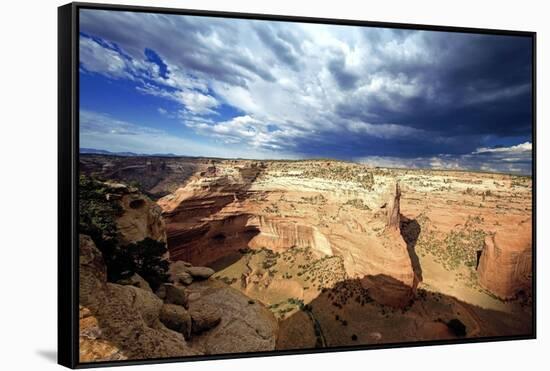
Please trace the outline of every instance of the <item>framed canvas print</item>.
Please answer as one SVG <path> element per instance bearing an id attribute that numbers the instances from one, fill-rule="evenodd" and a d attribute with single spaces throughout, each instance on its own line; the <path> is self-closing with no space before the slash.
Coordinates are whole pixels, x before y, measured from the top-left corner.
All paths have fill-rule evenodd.
<path id="1" fill-rule="evenodd" d="M 59 363 L 71 367 L 166 362 L 535 338 L 535 33 L 528 32 L 111 5 L 74 3 L 59 7 Z"/>

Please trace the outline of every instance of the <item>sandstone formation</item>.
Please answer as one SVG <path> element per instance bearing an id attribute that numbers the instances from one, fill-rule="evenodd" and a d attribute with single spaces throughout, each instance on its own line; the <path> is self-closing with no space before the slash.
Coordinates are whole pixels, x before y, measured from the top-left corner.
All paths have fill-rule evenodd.
<path id="1" fill-rule="evenodd" d="M 101 254 L 89 237 L 81 235 L 80 240 L 80 280 L 79 297 L 81 317 L 80 322 L 81 329 L 80 336 L 80 358 L 81 362 L 127 359 L 139 359 L 193 355 L 198 353 L 187 345 L 182 335 L 167 328 L 159 321 L 159 315 L 163 304 L 161 300 L 150 292 L 133 286 L 125 286 L 107 282 L 105 268 Z"/>
<path id="2" fill-rule="evenodd" d="M 207 305 L 199 305 L 194 305 L 190 313 L 192 318 L 192 330 L 193 334 L 199 334 L 215 327 L 220 323 L 221 319 L 221 311 L 216 307 L 211 306 Z"/>
<path id="3" fill-rule="evenodd" d="M 81 362 L 171 357 L 193 355 L 204 353 L 212 354 L 234 352 L 248 352 L 274 349 L 278 328 L 277 322 L 271 312 L 259 303 L 250 304 L 247 296 L 221 283 L 202 281 L 199 286 L 193 288 L 197 297 L 186 310 L 188 294 L 184 288 L 172 285 L 163 285 L 167 292 L 164 302 L 152 292 L 129 285 L 120 285 L 107 282 L 105 268 L 101 254 L 89 237 L 81 234 L 80 241 L 80 358 Z"/>
<path id="4" fill-rule="evenodd" d="M 118 238 L 121 245 L 125 245 L 141 241 L 147 237 L 162 242 L 166 242 L 166 236 L 164 223 L 161 217 L 161 209 L 146 196 L 139 192 L 136 188 L 127 186 L 123 184 L 111 183 L 106 183 L 112 193 L 107 195 L 108 199 L 118 202 L 122 209 L 121 213 L 115 220 L 117 228 Z"/>
<path id="5" fill-rule="evenodd" d="M 204 169 L 207 167 L 206 163 L 187 161 L 181 161 L 181 159 L 167 158 L 145 158 L 138 156 L 134 157 L 87 155 L 80 156 L 80 171 L 86 174 L 99 177 L 105 179 L 109 179 L 126 184 L 139 184 L 139 188 L 144 190 L 149 194 L 157 197 L 161 197 L 173 192 L 183 184 L 195 173 Z"/>
<path id="6" fill-rule="evenodd" d="M 80 362 L 108 361 L 125 360 L 128 358 L 121 350 L 118 345 L 102 337 L 103 334 L 97 318 L 88 308 L 81 306 L 79 308 L 79 344 Z"/>
<path id="7" fill-rule="evenodd" d="M 401 195 L 399 183 L 389 185 L 388 191 L 384 198 L 388 201 L 383 203 L 383 209 L 385 209 L 386 225 L 378 243 L 369 247 L 368 260 L 365 264 L 367 269 L 364 276 L 361 280 L 363 285 L 368 288 L 371 297 L 383 304 L 398 307 L 406 306 L 414 296 L 418 282 L 412 266 L 412 262 L 406 244 L 401 235 L 400 228 L 400 199 Z"/>
<path id="8" fill-rule="evenodd" d="M 530 292 L 532 288 L 532 221 L 529 219 L 514 228 L 499 229 L 494 235 L 487 236 L 485 240 L 485 245 L 481 254 L 477 271 L 479 278 L 479 283 L 494 294 L 503 299 L 508 299 L 513 298 L 521 291 Z"/>
<path id="9" fill-rule="evenodd" d="M 278 332 L 278 326 L 277 321 L 271 312 L 259 302 L 251 303 L 249 298 L 237 290 L 220 283 L 216 284 L 210 283 L 194 283 L 191 287 L 200 295 L 196 300 L 190 301 L 190 314 L 195 313 L 194 324 L 195 330 L 199 332 L 203 329 L 213 325 L 218 321 L 216 316 L 221 315 L 219 322 L 214 328 L 199 335 L 191 337 L 193 347 L 207 354 L 237 353 L 274 350 Z"/>
<path id="10" fill-rule="evenodd" d="M 136 273 L 133 274 L 133 275 L 125 279 L 122 279 L 117 282 L 117 284 L 124 285 L 128 285 L 136 287 L 146 291 L 152 292 L 152 290 L 149 284 L 140 276 Z"/>
<path id="11" fill-rule="evenodd" d="M 191 178 L 184 187 L 158 201 L 163 210 L 168 232 L 168 243 L 172 259 L 188 261 L 195 265 L 220 266 L 244 249 L 267 249 L 277 252 L 283 252 L 293 248 L 310 249 L 317 258 L 336 255 L 342 256 L 348 276 L 362 278 L 365 286 L 372 289 L 373 297 L 382 303 L 394 306 L 405 306 L 413 296 L 418 281 L 414 274 L 406 244 L 400 234 L 400 190 L 398 182 L 377 186 L 373 179 L 368 186 L 351 182 L 337 183 L 320 178 L 318 188 L 334 187 L 331 191 L 315 192 L 316 188 L 305 184 L 297 177 L 282 176 L 268 165 L 259 166 L 252 163 L 244 163 L 240 166 L 223 166 L 211 167 L 201 176 Z M 354 174 L 349 170 L 341 170 L 337 167 L 335 174 Z M 349 191 L 342 189 L 345 185 L 356 187 Z M 359 175 L 358 180 L 371 179 L 365 175 Z M 272 281 L 274 286 L 277 282 L 269 279 L 262 282 L 267 285 Z M 369 195 L 364 198 L 354 198 L 355 195 Z M 195 275 L 187 268 L 188 274 Z"/>
<path id="12" fill-rule="evenodd" d="M 388 197 L 388 201 L 386 209 L 387 209 L 387 222 L 386 229 L 399 230 L 400 226 L 400 203 L 401 193 L 399 183 L 395 181 L 395 186 L 391 185 Z"/>
<path id="13" fill-rule="evenodd" d="M 176 331 L 182 334 L 186 339 L 190 339 L 192 326 L 191 317 L 187 310 L 182 306 L 177 305 L 173 304 L 164 304 L 161 309 L 159 317 L 160 321 L 167 327 L 172 330 Z"/>
<path id="14" fill-rule="evenodd" d="M 455 338 L 445 324 L 456 319 L 465 325 L 467 337 L 529 334 L 531 330 L 530 297 L 531 225 L 531 178 L 499 174 L 411 169 L 382 169 L 336 161 L 260 161 L 180 158 L 163 159 L 162 172 L 155 158 L 117 158 L 85 157 L 84 171 L 98 172 L 105 178 L 139 180 L 147 194 L 163 195 L 158 201 L 167 230 L 167 244 L 170 254 L 169 284 L 164 284 L 155 292 L 161 302 L 141 294 L 143 288 L 136 277 L 120 282 L 126 285 L 121 297 L 131 296 L 144 310 L 136 310 L 146 324 L 157 316 L 160 326 L 184 340 L 188 351 L 207 354 L 275 349 L 290 349 Z M 129 356 L 116 339 L 106 335 L 95 312 L 81 305 L 81 345 L 90 358 L 124 359 Z M 185 176 L 176 181 L 174 175 L 180 171 Z M 123 287 L 106 282 L 107 287 Z M 478 263 L 476 253 L 483 249 Z M 521 300 L 498 300 L 517 297 Z"/>

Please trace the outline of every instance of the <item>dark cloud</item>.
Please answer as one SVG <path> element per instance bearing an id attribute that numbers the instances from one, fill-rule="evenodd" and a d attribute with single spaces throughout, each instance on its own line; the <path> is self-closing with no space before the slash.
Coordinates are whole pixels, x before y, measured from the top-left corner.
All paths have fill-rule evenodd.
<path id="1" fill-rule="evenodd" d="M 289 32 L 279 31 L 281 32 L 275 32 L 269 27 L 261 26 L 256 28 L 256 32 L 259 38 L 272 52 L 275 57 L 280 61 L 291 67 L 292 69 L 297 70 L 299 61 L 294 50 L 297 45 L 299 45 Z"/>
<path id="2" fill-rule="evenodd" d="M 346 70 L 345 65 L 345 61 L 341 58 L 335 58 L 328 64 L 328 68 L 334 78 L 338 84 L 340 88 L 344 90 L 348 90 L 354 88 L 359 78 L 360 77 Z"/>
<path id="3" fill-rule="evenodd" d="M 83 10 L 80 16 L 80 23 L 81 31 L 103 38 L 123 47 L 133 58 L 139 58 L 145 49 L 152 49 L 168 62 L 190 70 L 195 74 L 208 79 L 215 79 L 244 87 L 252 74 L 268 81 L 275 81 L 268 67 L 255 62 L 251 55 L 235 47 L 238 31 L 232 22 L 228 20 L 204 17 L 189 17 L 142 13 L 103 11 L 89 11 Z M 219 44 L 215 43 L 218 37 Z"/>
<path id="4" fill-rule="evenodd" d="M 498 161 L 514 163 L 518 168 L 526 168 L 530 158 L 523 153 L 521 159 L 501 158 L 497 152 L 478 153 L 476 149 L 501 143 L 507 145 L 532 141 L 531 40 L 527 37 L 353 27 L 122 12 L 85 11 L 80 16 L 84 42 L 80 46 L 84 69 L 118 79 L 134 79 L 142 84 L 137 88 L 146 94 L 171 99 L 196 116 L 216 115 L 216 110 L 224 105 L 243 115 L 223 122 L 209 121 L 193 116 L 191 127 L 202 136 L 210 135 L 259 150 L 277 150 L 272 156 L 329 157 L 348 159 L 384 156 L 424 162 L 436 155 L 454 165 L 459 160 L 466 166 L 495 168 Z M 243 128 L 244 122 L 254 126 L 255 136 Z"/>
<path id="5" fill-rule="evenodd" d="M 403 83 L 414 85 L 420 93 L 410 96 L 388 86 L 380 89 L 376 94 L 357 96 L 338 105 L 336 111 L 343 117 L 366 121 L 376 124 L 392 122 L 434 132 L 444 136 L 489 135 L 504 137 L 530 134 L 532 118 L 531 71 L 532 50 L 529 39 L 524 37 L 488 36 L 443 33 L 435 34 L 423 33 L 422 38 L 426 46 L 427 60 L 420 64 L 416 58 L 410 61 L 388 58 L 387 63 L 376 70 L 388 79 L 397 78 Z"/>

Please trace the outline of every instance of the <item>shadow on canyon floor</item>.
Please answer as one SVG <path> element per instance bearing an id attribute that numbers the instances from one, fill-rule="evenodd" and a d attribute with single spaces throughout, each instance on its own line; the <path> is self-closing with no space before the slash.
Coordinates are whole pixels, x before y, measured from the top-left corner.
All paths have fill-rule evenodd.
<path id="1" fill-rule="evenodd" d="M 236 184 L 225 178 L 216 178 L 216 183 L 209 186 L 213 195 L 209 197 L 189 197 L 180 202 L 172 211 L 162 213 L 166 223 L 168 248 L 171 256 L 174 260 L 184 260 L 196 265 L 203 265 L 212 266 L 218 271 L 238 261 L 241 256 L 240 249 L 246 248 L 251 240 L 260 233 L 259 227 L 249 222 L 254 216 L 248 213 L 231 212 L 220 218 L 220 211 L 234 202 L 244 202 L 247 198 L 258 195 L 254 192 L 250 192 L 250 188 L 263 169 L 259 166 L 240 169 L 242 182 Z M 214 214 L 219 217 L 213 219 Z"/>
<path id="2" fill-rule="evenodd" d="M 300 309 L 281 321 L 277 345 L 277 349 L 312 349 L 312 348 L 394 343 L 437 340 L 450 340 L 460 338 L 453 326 L 447 324 L 455 318 L 466 326 L 466 338 L 524 335 L 532 334 L 532 318 L 527 307 L 525 313 L 509 313 L 486 309 L 462 301 L 451 296 L 419 289 L 415 298 L 405 308 L 396 308 L 380 304 L 371 298 L 369 290 L 362 288 L 358 279 L 340 282 L 331 289 L 325 289 L 309 303 L 304 303 Z M 398 281 L 390 277 L 376 277 L 371 281 L 392 282 L 393 286 L 403 285 Z"/>
<path id="3" fill-rule="evenodd" d="M 418 255 L 416 253 L 415 249 L 419 236 L 421 232 L 421 227 L 419 223 L 414 219 L 410 219 L 401 214 L 400 217 L 400 230 L 401 234 L 407 245 L 408 254 L 409 254 L 414 272 L 420 283 L 423 280 L 422 271 Z"/>

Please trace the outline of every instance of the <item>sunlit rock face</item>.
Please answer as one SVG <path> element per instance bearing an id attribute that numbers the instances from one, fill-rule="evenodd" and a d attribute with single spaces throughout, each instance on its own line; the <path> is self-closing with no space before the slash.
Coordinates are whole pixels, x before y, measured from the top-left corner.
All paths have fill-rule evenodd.
<path id="1" fill-rule="evenodd" d="M 418 283 L 418 279 L 415 275 L 406 243 L 401 236 L 400 227 L 400 201 L 401 193 L 399 183 L 395 182 L 389 186 L 384 198 L 388 200 L 382 205 L 386 211 L 386 224 L 383 232 L 379 237 L 369 248 L 367 261 L 365 265 L 367 269 L 365 275 L 361 281 L 364 286 L 369 289 L 370 295 L 380 303 L 396 307 L 403 307 L 410 303 L 415 294 Z"/>
<path id="2" fill-rule="evenodd" d="M 503 299 L 507 299 L 512 298 L 522 291 L 530 291 L 532 287 L 532 223 L 530 219 L 514 228 L 499 229 L 494 235 L 490 235 L 486 237 L 484 247 L 480 257 L 478 268 L 479 283 L 494 294 Z"/>
<path id="3" fill-rule="evenodd" d="M 88 362 L 177 357 L 196 355 L 274 350 L 278 331 L 278 323 L 272 313 L 262 304 L 253 302 L 243 293 L 220 282 L 209 280 L 203 273 L 206 268 L 190 266 L 187 262 L 183 267 L 191 273 L 197 281 L 184 286 L 179 283 L 164 285 L 185 296 L 185 302 L 174 300 L 175 294 L 169 292 L 157 293 L 128 284 L 116 284 L 107 281 L 106 269 L 102 255 L 89 236 L 80 235 L 79 322 L 79 353 L 81 362 Z M 188 323 L 184 330 L 182 324 L 185 318 Z"/>
<path id="4" fill-rule="evenodd" d="M 366 288 L 371 288 L 374 298 L 382 303 L 397 306 L 406 305 L 413 296 L 417 284 L 405 243 L 399 232 L 401 187 L 395 182 L 377 182 L 363 173 L 369 174 L 365 168 L 349 169 L 340 164 L 329 163 L 322 166 L 337 168 L 332 172 L 334 180 L 306 166 L 290 173 L 278 164 L 243 163 L 239 164 L 220 164 L 193 178 L 184 186 L 159 200 L 167 226 L 168 244 L 172 259 L 189 261 L 194 264 L 218 266 L 220 261 L 245 249 L 267 249 L 277 252 L 283 252 L 293 248 L 310 248 L 317 258 L 336 255 L 342 258 L 347 276 L 362 278 Z"/>
<path id="5" fill-rule="evenodd" d="M 106 168 L 101 179 L 110 179 L 109 175 L 148 180 L 137 187 L 155 200 L 160 209 L 171 257 L 168 286 L 184 290 L 183 300 L 176 300 L 159 289 L 154 292 L 162 299 L 161 323 L 181 334 L 188 347 L 184 350 L 203 353 L 322 347 L 528 334 L 532 333 L 531 258 L 531 178 L 500 174 L 412 169 L 383 169 L 336 161 L 261 161 L 181 158 L 165 159 L 167 176 L 153 179 L 140 166 L 141 162 L 160 161 L 154 158 L 118 158 L 93 156 L 94 170 L 104 161 L 115 165 Z M 81 303 L 81 354 L 88 359 L 124 359 L 133 357 L 112 332 L 107 335 L 100 315 Z M 105 285 L 116 291 L 115 297 L 136 299 L 134 309 L 147 319 L 154 318 L 159 302 L 136 290 L 148 287 L 134 277 L 129 280 L 90 285 L 94 292 L 103 292 Z M 122 205 L 128 216 L 136 209 L 136 228 L 126 236 L 158 235 L 146 216 L 151 208 L 127 196 Z M 465 325 L 465 335 L 448 324 L 453 322 Z M 116 283 L 138 287 L 113 289 Z M 132 231 L 132 218 L 127 217 L 128 231 Z M 182 312 L 187 314 L 174 320 L 173 314 Z M 124 183 L 124 179 L 112 179 L 112 184 Z M 101 274 L 101 264 L 92 270 Z"/>
<path id="6" fill-rule="evenodd" d="M 80 325 L 80 362 L 170 357 L 198 354 L 186 344 L 182 335 L 169 329 L 162 325 L 158 318 L 163 302 L 153 293 L 133 286 L 121 285 L 107 282 L 106 270 L 101 253 L 88 236 L 80 235 L 80 277 L 79 281 Z"/>
<path id="7" fill-rule="evenodd" d="M 163 219 L 161 217 L 161 210 L 159 206 L 148 197 L 133 187 L 130 187 L 123 184 L 109 183 L 105 183 L 113 193 L 108 194 L 117 201 L 121 208 L 121 212 L 116 219 L 117 231 L 119 240 L 122 245 L 138 242 L 146 238 L 150 238 L 162 242 L 166 242 L 166 233 Z"/>

